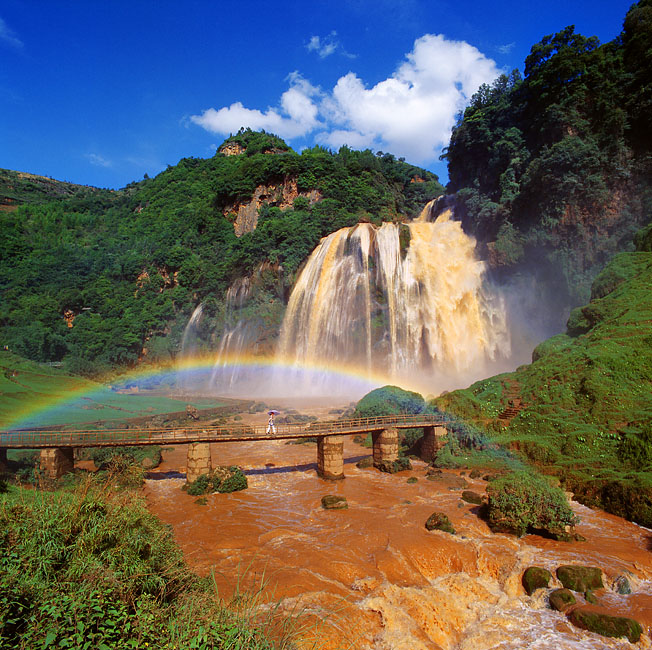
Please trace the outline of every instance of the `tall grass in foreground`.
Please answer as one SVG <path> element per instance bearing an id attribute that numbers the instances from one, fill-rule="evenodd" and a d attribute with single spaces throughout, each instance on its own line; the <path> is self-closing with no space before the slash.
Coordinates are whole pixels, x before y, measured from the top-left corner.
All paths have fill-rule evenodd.
<path id="1" fill-rule="evenodd" d="M 134 476 L 103 474 L 54 491 L 9 486 L 0 496 L 0 650 L 17 649 L 71 648 L 109 650 L 128 648 L 290 650 L 299 632 L 297 620 L 282 616 L 277 606 L 261 607 L 263 587 L 255 594 L 238 594 L 227 603 L 219 597 L 210 578 L 200 578 L 187 569 L 169 528 L 148 512 L 141 496 L 133 488 Z"/>

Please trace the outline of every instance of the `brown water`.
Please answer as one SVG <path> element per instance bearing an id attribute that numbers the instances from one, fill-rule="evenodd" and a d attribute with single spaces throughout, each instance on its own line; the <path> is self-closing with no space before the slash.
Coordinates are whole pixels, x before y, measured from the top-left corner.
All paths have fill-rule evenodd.
<path id="1" fill-rule="evenodd" d="M 186 447 L 167 448 L 163 463 L 146 482 L 145 492 L 152 511 L 169 524 L 191 567 L 205 575 L 213 568 L 220 593 L 229 597 L 237 582 L 249 588 L 265 579 L 268 597 L 281 600 L 287 612 L 301 612 L 318 623 L 319 647 L 385 650 L 485 650 L 630 648 L 628 641 L 607 639 L 574 628 L 563 615 L 549 609 L 542 591 L 528 598 L 520 583 L 524 569 L 533 564 L 553 570 L 563 563 L 580 563 L 602 567 L 609 587 L 597 593 L 601 605 L 612 613 L 634 617 L 647 629 L 652 623 L 652 532 L 613 516 L 572 503 L 582 521 L 577 529 L 588 542 L 569 544 L 528 536 L 521 539 L 491 533 L 473 506 L 460 501 L 459 473 L 447 472 L 437 482 L 424 479 L 426 464 L 414 460 L 414 470 L 390 476 L 371 469 L 358 469 L 354 462 L 370 452 L 348 438 L 344 448 L 346 480 L 335 482 L 324 481 L 316 476 L 316 444 L 294 445 L 280 441 L 213 444 L 213 464 L 241 465 L 248 474 L 249 488 L 239 493 L 209 495 L 204 507 L 180 489 L 185 478 L 169 476 L 185 471 Z M 449 515 L 458 535 L 425 530 L 424 522 L 435 509 Z M 319 500 L 328 493 L 346 496 L 350 508 L 342 511 L 324 511 Z M 628 575 L 634 594 L 618 595 L 611 588 L 614 579 L 623 574 Z M 471 489 L 483 493 L 486 482 L 465 477 Z M 646 635 L 637 647 L 652 647 Z M 416 484 L 405 483 L 410 476 L 419 478 Z"/>

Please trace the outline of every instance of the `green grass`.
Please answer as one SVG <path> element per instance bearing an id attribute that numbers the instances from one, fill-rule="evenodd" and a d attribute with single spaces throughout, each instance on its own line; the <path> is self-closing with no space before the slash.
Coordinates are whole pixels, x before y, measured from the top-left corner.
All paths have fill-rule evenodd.
<path id="1" fill-rule="evenodd" d="M 188 570 L 168 528 L 148 512 L 143 498 L 135 490 L 120 487 L 134 482 L 124 481 L 124 473 L 88 477 L 53 492 L 12 487 L 0 495 L 0 649 L 27 650 L 47 648 L 91 648 L 118 650 L 129 648 L 259 649 L 289 648 L 296 631 L 294 620 L 282 617 L 274 603 L 265 603 L 264 587 L 245 594 L 236 588 L 236 596 L 227 602 L 220 597 L 210 579 L 200 578 Z"/>
<path id="2" fill-rule="evenodd" d="M 187 403 L 199 409 L 222 407 L 225 403 L 216 399 L 202 398 L 189 401 L 158 395 L 144 393 L 117 393 L 107 386 L 76 376 L 70 375 L 50 366 L 29 361 L 4 350 L 0 355 L 0 429 L 15 425 L 21 427 L 69 424 L 73 425 L 101 421 L 112 421 L 185 411 Z"/>
<path id="3" fill-rule="evenodd" d="M 544 342 L 535 349 L 532 364 L 476 383 L 466 389 L 452 392 L 436 399 L 435 406 L 465 419 L 484 431 L 488 440 L 512 451 L 515 456 L 535 465 L 546 473 L 557 475 L 587 503 L 599 506 L 648 526 L 652 524 L 652 370 L 652 253 L 640 252 L 619 254 L 596 279 L 592 293 L 594 300 L 571 314 L 568 331 Z M 508 423 L 498 417 L 515 398 L 520 398 L 525 407 Z"/>

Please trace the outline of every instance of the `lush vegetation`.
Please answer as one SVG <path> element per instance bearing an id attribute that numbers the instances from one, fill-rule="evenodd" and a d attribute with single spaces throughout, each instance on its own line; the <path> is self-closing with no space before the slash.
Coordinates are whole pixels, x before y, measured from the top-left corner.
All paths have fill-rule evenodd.
<path id="1" fill-rule="evenodd" d="M 235 466 L 217 468 L 209 474 L 200 475 L 195 482 L 184 485 L 184 488 L 189 495 L 198 496 L 216 492 L 221 493 L 228 493 L 245 489 L 249 486 L 246 476 L 241 469 Z"/>
<path id="2" fill-rule="evenodd" d="M 276 330 L 283 312 L 286 294 L 299 267 L 324 235 L 362 220 L 400 220 L 418 213 L 425 202 L 444 191 L 434 175 L 390 155 L 341 148 L 337 154 L 317 146 L 298 154 L 273 135 L 243 131 L 229 140 L 245 149 L 242 155 L 225 155 L 220 149 L 212 159 L 186 158 L 157 176 L 130 184 L 119 192 L 83 188 L 75 192 L 37 192 L 33 201 L 26 185 L 32 181 L 14 174 L 10 190 L 20 197 L 21 208 L 0 213 L 0 327 L 2 344 L 23 357 L 38 361 L 61 361 L 68 371 L 91 375 L 149 360 L 170 360 L 179 350 L 183 329 L 196 305 L 205 302 L 201 338 L 207 346 L 228 316 L 225 297 L 227 287 L 244 276 L 255 276 L 255 289 L 245 316 L 264 330 Z M 257 186 L 278 184 L 293 178 L 300 192 L 316 191 L 321 198 L 313 203 L 298 195 L 292 207 L 282 210 L 271 200 L 261 206 L 258 227 L 237 239 L 232 223 L 223 215 L 225 206 L 250 199 Z"/>
<path id="3" fill-rule="evenodd" d="M 494 266 L 508 268 L 510 274 L 535 267 L 553 287 L 556 297 L 565 296 L 572 305 L 586 301 L 593 276 L 615 251 L 626 250 L 634 231 L 649 220 L 652 209 L 652 139 L 649 126 L 652 90 L 652 0 L 639 0 L 626 15 L 621 36 L 601 46 L 597 38 L 578 35 L 572 26 L 540 40 L 526 59 L 523 77 L 517 70 L 479 89 L 456 125 L 445 157 L 449 164 L 450 184 L 447 191 L 456 193 L 459 217 L 482 241 Z"/>
<path id="4" fill-rule="evenodd" d="M 484 439 L 491 454 L 493 445 L 510 450 L 511 455 L 560 478 L 566 488 L 574 492 L 577 499 L 648 526 L 652 525 L 652 378 L 652 305 L 650 298 L 652 283 L 652 253 L 648 252 L 652 230 L 648 228 L 635 237 L 639 251 L 618 254 L 595 280 L 592 291 L 593 298 L 589 304 L 572 312 L 568 322 L 568 331 L 545 341 L 534 350 L 532 363 L 513 372 L 480 381 L 466 389 L 455 391 L 437 398 L 434 403 L 443 410 L 458 415 L 484 432 Z M 515 400 L 522 402 L 516 416 L 501 417 Z"/>
<path id="5" fill-rule="evenodd" d="M 143 499 L 132 490 L 121 488 L 117 475 L 103 476 L 99 481 L 89 477 L 73 486 L 50 492 L 9 487 L 0 497 L 0 649 L 91 648 L 118 650 L 132 648 L 260 649 L 289 647 L 289 626 L 276 616 L 274 608 L 261 615 L 256 606 L 263 601 L 238 593 L 230 606 L 219 598 L 209 579 L 199 578 L 187 569 L 168 529 L 147 511 Z"/>
<path id="6" fill-rule="evenodd" d="M 528 531 L 544 531 L 562 538 L 566 535 L 565 527 L 574 525 L 578 521 L 571 509 L 562 490 L 551 485 L 547 479 L 529 471 L 520 471 L 507 474 L 488 484 L 488 521 L 493 530 L 499 532 L 507 532 L 522 536 Z"/>

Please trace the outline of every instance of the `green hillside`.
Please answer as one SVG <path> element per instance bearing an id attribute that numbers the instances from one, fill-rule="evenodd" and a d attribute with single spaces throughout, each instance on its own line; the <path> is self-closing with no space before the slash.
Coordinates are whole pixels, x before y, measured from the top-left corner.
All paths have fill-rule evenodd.
<path id="1" fill-rule="evenodd" d="M 617 255 L 593 283 L 591 303 L 572 311 L 566 332 L 543 342 L 533 351 L 533 362 L 514 371 L 478 382 L 466 389 L 445 394 L 433 401 L 438 407 L 474 423 L 486 432 L 490 441 L 510 449 L 548 474 L 557 475 L 579 500 L 589 505 L 594 505 L 652 527 L 652 300 L 652 226 L 636 236 L 636 251 Z"/>
<path id="2" fill-rule="evenodd" d="M 263 324 L 272 339 L 282 318 L 286 297 L 300 265 L 323 236 L 341 227 L 363 221 L 402 220 L 416 215 L 427 201 L 444 192 L 435 175 L 388 155 L 342 148 L 337 154 L 318 147 L 297 153 L 271 134 L 243 131 L 228 140 L 211 159 L 187 158 L 157 176 L 134 183 L 117 192 L 103 191 L 51 194 L 39 192 L 30 200 L 29 179 L 15 174 L 11 191 L 22 197 L 23 206 L 0 214 L 0 342 L 15 353 L 35 361 L 62 361 L 66 370 L 90 376 L 145 361 L 172 360 L 179 350 L 183 329 L 194 308 L 204 300 L 204 344 L 209 347 L 225 321 L 225 291 L 235 281 L 251 275 L 255 285 L 246 317 Z M 257 228 L 236 237 L 233 221 L 238 205 L 249 202 L 257 191 L 265 197 L 252 208 L 258 219 Z"/>
<path id="3" fill-rule="evenodd" d="M 552 291 L 550 295 L 573 306 L 587 301 L 592 280 L 612 254 L 628 248 L 635 230 L 649 222 L 652 211 L 652 140 L 649 119 L 652 109 L 652 0 L 640 0 L 627 12 L 620 37 L 601 45 L 597 38 L 578 35 L 572 26 L 545 37 L 533 47 L 525 62 L 523 76 L 516 70 L 479 89 L 455 126 L 445 157 L 449 165 L 449 193 L 454 194 L 458 219 L 479 239 L 492 266 L 510 279 L 520 272 L 535 272 Z"/>

